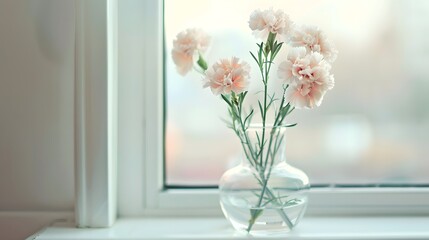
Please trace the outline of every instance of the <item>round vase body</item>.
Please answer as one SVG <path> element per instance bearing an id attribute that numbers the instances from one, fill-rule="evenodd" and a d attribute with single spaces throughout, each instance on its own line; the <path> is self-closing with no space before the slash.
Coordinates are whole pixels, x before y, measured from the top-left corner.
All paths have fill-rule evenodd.
<path id="1" fill-rule="evenodd" d="M 281 232 L 288 232 L 296 226 L 305 212 L 307 204 L 307 193 L 310 187 L 307 175 L 302 171 L 287 164 L 285 160 L 284 147 L 284 137 L 285 127 L 250 127 L 246 133 L 247 136 L 243 136 L 247 141 L 253 145 L 250 150 L 249 145 L 243 144 L 244 158 L 241 164 L 225 172 L 221 178 L 219 186 L 220 194 L 220 202 L 224 215 L 231 223 L 236 230 L 248 232 L 252 234 L 265 234 Z M 267 139 L 265 144 L 258 148 L 254 141 L 261 142 L 262 138 Z"/>

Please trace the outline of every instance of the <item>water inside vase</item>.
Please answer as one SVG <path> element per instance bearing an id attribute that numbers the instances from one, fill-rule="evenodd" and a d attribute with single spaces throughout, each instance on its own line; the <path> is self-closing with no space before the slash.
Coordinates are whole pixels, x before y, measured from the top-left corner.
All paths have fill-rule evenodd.
<path id="1" fill-rule="evenodd" d="M 235 228 L 243 231 L 247 231 L 252 218 L 252 213 L 260 211 L 260 214 L 256 217 L 255 221 L 251 226 L 251 234 L 265 233 L 289 232 L 298 222 L 304 213 L 307 205 L 307 198 L 304 192 L 279 191 L 278 188 L 275 192 L 276 196 L 270 197 L 271 196 L 264 197 L 264 200 L 260 207 L 258 207 L 259 197 L 260 190 L 239 190 L 227 191 L 221 195 L 221 205 L 222 209 L 229 221 L 233 224 Z M 289 220 L 289 224 L 285 223 Z"/>

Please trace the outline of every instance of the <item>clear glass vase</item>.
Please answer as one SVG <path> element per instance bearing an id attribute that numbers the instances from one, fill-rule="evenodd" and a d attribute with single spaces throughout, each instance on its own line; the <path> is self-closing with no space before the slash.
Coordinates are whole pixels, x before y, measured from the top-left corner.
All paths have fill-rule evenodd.
<path id="1" fill-rule="evenodd" d="M 235 229 L 253 234 L 264 233 L 288 232 L 296 226 L 306 210 L 307 202 L 307 193 L 310 187 L 307 175 L 302 171 L 287 164 L 285 160 L 285 133 L 286 127 L 281 126 L 271 127 L 252 126 L 242 133 L 238 133 L 243 148 L 244 156 L 241 164 L 225 172 L 221 178 L 219 186 L 220 194 L 220 203 L 224 214 L 231 223 Z"/>

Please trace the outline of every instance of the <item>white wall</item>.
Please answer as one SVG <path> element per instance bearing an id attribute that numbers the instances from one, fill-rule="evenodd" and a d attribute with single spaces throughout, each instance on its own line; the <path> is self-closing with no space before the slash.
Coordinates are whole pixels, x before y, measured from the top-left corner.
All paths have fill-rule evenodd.
<path id="1" fill-rule="evenodd" d="M 73 211 L 74 193 L 73 137 L 74 51 L 74 0 L 0 0 L 0 212 L 23 211 Z M 0 214 L 0 239 L 22 239 L 32 231 L 59 216 L 55 215 L 39 218 L 22 215 Z"/>

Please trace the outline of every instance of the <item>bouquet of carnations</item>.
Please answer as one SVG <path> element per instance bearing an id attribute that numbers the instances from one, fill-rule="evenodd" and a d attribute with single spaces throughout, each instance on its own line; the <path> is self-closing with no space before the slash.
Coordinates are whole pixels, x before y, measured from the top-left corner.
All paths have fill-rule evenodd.
<path id="1" fill-rule="evenodd" d="M 259 186 L 257 192 L 253 192 L 254 199 L 248 212 L 245 223 L 245 229 L 249 232 L 262 214 L 265 206 L 273 205 L 279 209 L 277 213 L 281 217 L 283 225 L 290 229 L 294 226 L 294 222 L 281 207 L 288 207 L 297 203 L 299 199 L 279 195 L 269 184 L 274 166 L 276 154 L 283 142 L 282 136 L 276 130 L 280 127 L 291 127 L 297 124 L 285 124 L 285 118 L 295 109 L 311 109 L 320 105 L 325 94 L 334 87 L 334 78 L 331 72 L 331 65 L 336 58 L 338 52 L 320 29 L 314 26 L 299 26 L 292 22 L 282 10 L 255 10 L 250 16 L 249 25 L 255 36 L 263 40 L 256 44 L 256 51 L 250 51 L 250 55 L 260 76 L 258 80 L 263 83 L 262 96 L 259 95 L 258 108 L 245 111 L 243 105 L 249 92 L 251 65 L 236 57 L 221 59 L 212 65 L 208 65 L 204 55 L 210 43 L 210 37 L 200 29 L 188 29 L 179 33 L 173 43 L 172 57 L 179 73 L 185 75 L 192 70 L 199 72 L 202 76 L 204 88 L 209 88 L 214 95 L 219 96 L 226 104 L 230 118 L 227 122 L 228 127 L 232 129 L 241 142 L 248 166 L 253 170 L 252 174 Z M 269 93 L 268 84 L 273 81 L 282 81 L 282 95 L 276 98 L 274 93 Z M 260 115 L 261 131 L 256 133 L 256 137 L 249 136 L 253 118 L 256 113 Z M 274 108 L 274 122 L 268 123 L 267 116 L 270 108 Z M 287 59 L 276 66 L 275 61 L 277 56 L 285 54 Z M 290 46 L 287 53 L 281 51 L 286 44 Z M 270 74 L 274 68 L 277 75 Z"/>

